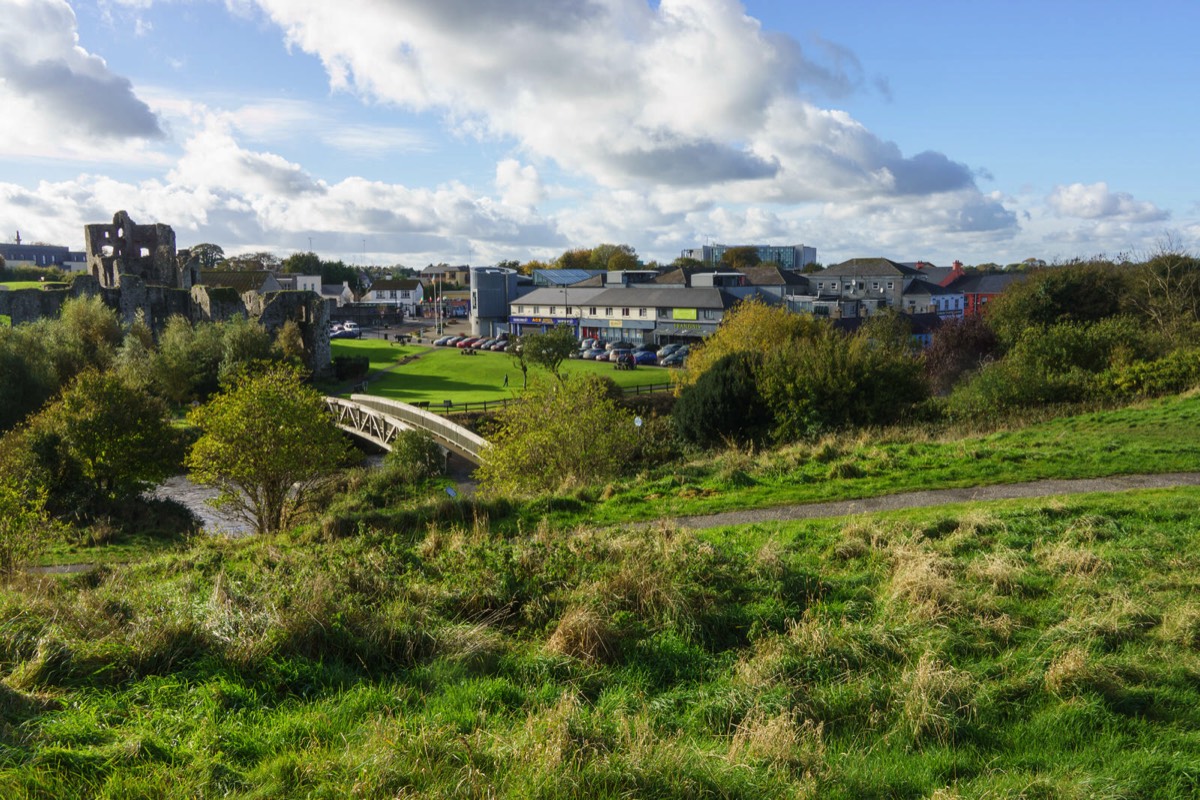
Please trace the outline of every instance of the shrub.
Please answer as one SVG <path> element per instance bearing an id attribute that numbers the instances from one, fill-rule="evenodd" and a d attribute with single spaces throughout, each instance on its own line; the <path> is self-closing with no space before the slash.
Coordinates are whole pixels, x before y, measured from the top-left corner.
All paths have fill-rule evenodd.
<path id="1" fill-rule="evenodd" d="M 398 434 L 392 444 L 392 448 L 383 461 L 393 476 L 409 484 L 416 485 L 442 475 L 446 466 L 446 455 L 442 447 L 435 442 L 430 434 L 422 431 L 406 430 Z"/>
<path id="2" fill-rule="evenodd" d="M 534 381 L 518 402 L 507 406 L 498 415 L 499 427 L 477 473 L 482 487 L 489 493 L 528 496 L 551 493 L 566 487 L 602 483 L 621 475 L 631 464 L 637 437 L 632 415 L 603 395 L 603 384 L 591 376 L 569 375 L 558 381 Z"/>
<path id="3" fill-rule="evenodd" d="M 769 433 L 773 419 L 771 413 L 758 391 L 755 372 L 762 362 L 761 355 L 744 352 L 734 352 L 720 359 L 699 376 L 695 382 L 682 390 L 673 410 L 672 417 L 679 435 L 686 441 L 702 446 L 710 446 L 729 440 L 742 443 L 761 439 Z"/>

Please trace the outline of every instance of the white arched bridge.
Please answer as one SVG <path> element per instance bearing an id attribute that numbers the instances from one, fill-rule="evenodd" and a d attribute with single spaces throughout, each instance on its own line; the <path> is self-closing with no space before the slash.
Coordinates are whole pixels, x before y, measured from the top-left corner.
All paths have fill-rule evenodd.
<path id="1" fill-rule="evenodd" d="M 397 435 L 404 430 L 415 429 L 429 433 L 437 443 L 476 464 L 480 464 L 483 451 L 489 446 L 488 442 L 473 432 L 438 415 L 409 404 L 368 395 L 354 394 L 347 398 L 328 396 L 324 399 L 340 429 L 389 451 Z"/>

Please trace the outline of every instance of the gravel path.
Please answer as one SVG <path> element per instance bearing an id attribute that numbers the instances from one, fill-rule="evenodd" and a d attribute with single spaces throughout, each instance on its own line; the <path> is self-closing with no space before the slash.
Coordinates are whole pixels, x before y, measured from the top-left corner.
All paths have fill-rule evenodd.
<path id="1" fill-rule="evenodd" d="M 748 524 L 834 517 L 903 509 L 928 507 L 967 502 L 1043 497 L 1100 492 L 1115 492 L 1146 489 L 1200 486 L 1200 473 L 1169 473 L 1157 475 L 1115 476 L 1102 478 L 1063 480 L 1053 479 L 1014 484 L 911 492 L 853 500 L 773 507 L 676 518 L 674 522 L 681 527 L 699 529 Z"/>

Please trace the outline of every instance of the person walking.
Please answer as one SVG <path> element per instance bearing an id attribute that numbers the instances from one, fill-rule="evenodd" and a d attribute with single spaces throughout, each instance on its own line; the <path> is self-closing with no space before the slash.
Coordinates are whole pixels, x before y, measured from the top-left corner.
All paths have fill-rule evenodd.
<path id="1" fill-rule="evenodd" d="M 509 378 L 507 374 L 505 374 L 503 384 L 503 388 L 507 388 L 509 384 Z"/>

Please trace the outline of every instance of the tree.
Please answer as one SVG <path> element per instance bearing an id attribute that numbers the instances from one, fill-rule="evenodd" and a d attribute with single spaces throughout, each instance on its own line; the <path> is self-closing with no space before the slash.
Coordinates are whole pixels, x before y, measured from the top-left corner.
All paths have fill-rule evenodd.
<path id="1" fill-rule="evenodd" d="M 568 269 L 585 270 L 591 268 L 591 250 L 585 248 L 581 249 L 573 249 L 565 251 L 556 261 L 554 265 L 555 269 Z"/>
<path id="2" fill-rule="evenodd" d="M 520 337 L 518 358 L 527 363 L 545 368 L 561 382 L 563 378 L 559 371 L 560 364 L 572 355 L 579 348 L 579 343 L 575 336 L 574 331 L 569 325 L 559 325 L 547 332 L 526 334 Z"/>
<path id="3" fill-rule="evenodd" d="M 196 258 L 203 269 L 213 269 L 220 263 L 225 260 L 224 249 L 215 244 L 207 243 L 200 243 L 190 248 L 190 253 L 192 257 Z"/>
<path id="4" fill-rule="evenodd" d="M 760 263 L 760 258 L 756 247 L 750 246 L 739 246 L 726 249 L 721 256 L 721 263 L 729 268 L 738 270 L 756 266 Z"/>
<path id="5" fill-rule="evenodd" d="M 619 271 L 637 269 L 639 265 L 635 249 L 625 244 L 620 245 L 603 243 L 591 249 L 589 260 L 590 269 L 597 270 Z"/>
<path id="6" fill-rule="evenodd" d="M 632 462 L 637 443 L 637 432 L 632 413 L 622 409 L 608 397 L 604 379 L 594 375 L 571 375 L 561 382 L 535 381 L 516 403 L 509 405 L 498 414 L 499 427 L 477 473 L 482 487 L 487 493 L 532 496 L 572 486 L 600 483 L 617 477 Z"/>
<path id="7" fill-rule="evenodd" d="M 771 431 L 772 415 L 757 388 L 756 372 L 762 361 L 762 354 L 740 351 L 724 356 L 702 374 L 696 382 L 683 390 L 673 408 L 671 417 L 677 431 L 684 440 L 706 447 L 728 440 L 742 442 L 758 440 Z"/>
<path id="8" fill-rule="evenodd" d="M 290 274 L 320 274 L 321 268 L 320 258 L 314 252 L 299 252 L 285 258 L 282 263 L 283 271 Z"/>
<path id="9" fill-rule="evenodd" d="M 795 314 L 780 306 L 768 305 L 757 298 L 750 298 L 739 303 L 726 314 L 718 330 L 698 345 L 692 347 L 686 363 L 686 369 L 676 375 L 676 380 L 683 385 L 691 384 L 708 369 L 724 357 L 735 352 L 750 352 L 764 354 L 780 347 L 790 346 L 793 340 L 811 335 L 818 328 L 826 324 L 811 317 Z"/>
<path id="10" fill-rule="evenodd" d="M 187 416 L 201 433 L 185 459 L 194 481 L 217 488 L 219 493 L 213 505 L 228 509 L 260 533 L 273 533 L 289 527 L 309 511 L 310 496 L 322 481 L 349 458 L 349 445 L 332 421 L 321 395 L 303 383 L 302 373 L 291 366 L 276 365 L 261 374 L 240 376 L 236 384 Z"/>
<path id="11" fill-rule="evenodd" d="M 52 426 L 60 432 L 68 454 L 81 465 L 83 478 L 90 483 L 95 496 L 108 501 L 118 501 L 134 497 L 172 474 L 176 469 L 175 436 L 166 419 L 166 409 L 161 401 L 142 390 L 128 386 L 115 372 L 103 373 L 89 369 L 80 375 L 64 392 L 60 400 L 39 415 L 49 417 Z"/>

